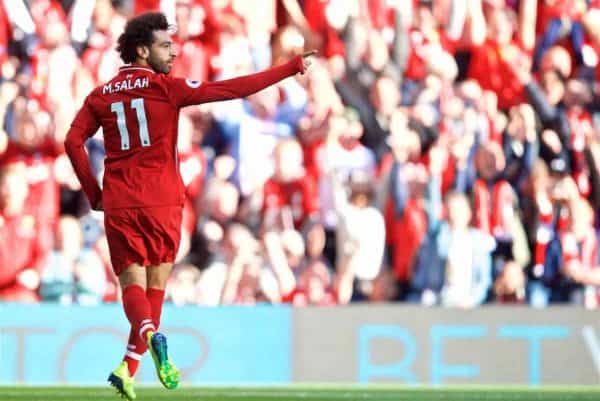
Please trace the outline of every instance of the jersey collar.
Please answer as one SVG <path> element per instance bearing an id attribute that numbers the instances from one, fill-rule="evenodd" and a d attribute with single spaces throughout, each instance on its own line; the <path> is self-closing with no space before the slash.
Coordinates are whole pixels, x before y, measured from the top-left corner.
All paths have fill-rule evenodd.
<path id="1" fill-rule="evenodd" d="M 149 67 L 143 65 L 135 64 L 130 64 L 128 65 L 124 65 L 119 68 L 119 72 L 124 72 L 135 71 L 140 70 L 152 73 L 156 73 Z"/>

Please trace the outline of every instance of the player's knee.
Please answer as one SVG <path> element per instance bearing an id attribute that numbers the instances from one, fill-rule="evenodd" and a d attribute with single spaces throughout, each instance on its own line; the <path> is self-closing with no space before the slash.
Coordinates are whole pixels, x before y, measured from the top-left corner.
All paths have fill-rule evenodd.
<path id="1" fill-rule="evenodd" d="M 130 266 L 121 272 L 118 277 L 122 290 L 128 286 L 133 285 L 137 285 L 146 290 L 147 284 L 146 276 L 144 268 L 135 264 Z"/>
<path id="2" fill-rule="evenodd" d="M 165 289 L 168 279 L 172 269 L 172 263 L 163 263 L 156 266 L 149 266 L 146 271 L 148 288 L 153 288 L 161 290 Z"/>

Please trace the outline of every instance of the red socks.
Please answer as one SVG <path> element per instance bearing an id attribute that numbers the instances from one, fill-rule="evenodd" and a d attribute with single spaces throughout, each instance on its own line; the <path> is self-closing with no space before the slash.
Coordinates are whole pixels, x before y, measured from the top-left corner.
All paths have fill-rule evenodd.
<path id="1" fill-rule="evenodd" d="M 141 340 L 140 336 L 137 334 L 137 330 L 131 327 L 130 331 L 127 348 L 124 359 L 123 360 L 127 362 L 128 368 L 129 373 L 132 378 L 135 375 L 139 366 L 139 363 L 143 355 L 147 349 L 147 346 L 145 342 Z"/>
<path id="2" fill-rule="evenodd" d="M 124 359 L 128 364 L 130 375 L 136 371 L 143 353 L 146 349 L 145 340 L 147 330 L 155 331 L 156 329 L 153 323 L 152 316 L 152 310 L 145 291 L 141 286 L 135 285 L 129 285 L 123 289 L 123 297 L 122 302 L 125 313 L 131 325 L 131 329 L 126 354 Z"/>
<path id="3" fill-rule="evenodd" d="M 152 317 L 154 325 L 158 329 L 160 322 L 161 315 L 164 298 L 165 292 L 162 290 L 154 288 L 148 288 L 146 292 L 147 298 L 151 306 Z"/>
<path id="4" fill-rule="evenodd" d="M 123 291 L 123 305 L 125 313 L 131 324 L 132 328 L 137 329 L 139 334 L 143 341 L 145 341 L 145 335 L 148 330 L 156 331 L 156 329 L 152 320 L 152 310 L 145 291 L 141 286 L 135 285 L 128 285 Z"/>
<path id="5" fill-rule="evenodd" d="M 145 293 L 142 287 L 135 285 L 130 285 L 123 290 L 123 305 L 127 316 L 131 324 L 131 328 L 128 341 L 127 350 L 124 359 L 127 363 L 130 376 L 134 376 L 137 371 L 142 356 L 147 349 L 146 338 L 146 332 L 149 330 L 158 330 L 164 297 L 164 291 L 150 287 Z M 150 315 L 151 319 L 147 319 Z"/>

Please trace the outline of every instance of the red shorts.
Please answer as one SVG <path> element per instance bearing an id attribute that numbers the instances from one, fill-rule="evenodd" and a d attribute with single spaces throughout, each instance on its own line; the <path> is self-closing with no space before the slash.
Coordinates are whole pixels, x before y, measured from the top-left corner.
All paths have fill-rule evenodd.
<path id="1" fill-rule="evenodd" d="M 142 266 L 152 266 L 164 263 L 173 263 L 179 247 L 181 235 L 182 206 L 163 206 L 161 207 L 154 207 L 130 209 L 118 209 L 106 212 L 104 217 L 105 227 L 113 270 L 118 275 L 132 264 L 138 264 Z"/>

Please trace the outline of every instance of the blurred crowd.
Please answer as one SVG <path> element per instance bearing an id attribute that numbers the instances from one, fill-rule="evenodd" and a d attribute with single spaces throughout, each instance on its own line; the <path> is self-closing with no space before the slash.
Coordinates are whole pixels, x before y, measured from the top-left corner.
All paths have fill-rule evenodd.
<path id="1" fill-rule="evenodd" d="M 114 45 L 128 18 L 148 10 L 163 10 L 171 22 L 178 55 L 172 74 L 202 81 L 224 79 L 275 66 L 304 50 L 320 50 L 308 74 L 288 79 L 246 99 L 186 108 L 181 113 L 178 142 L 181 174 L 187 189 L 181 245 L 166 296 L 174 304 L 208 305 L 286 303 L 296 306 L 346 304 L 350 302 L 400 302 L 468 308 L 488 303 L 528 304 L 539 308 L 555 302 L 596 307 L 600 298 L 600 262 L 598 252 L 600 227 L 600 0 L 0 0 L 0 301 L 93 304 L 119 301 L 118 283 L 111 269 L 101 212 L 92 212 L 63 150 L 64 137 L 75 113 L 91 89 L 114 76 L 121 63 Z M 100 132 L 86 143 L 95 174 L 102 179 L 104 150 Z"/>

